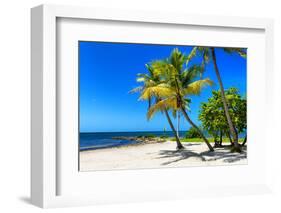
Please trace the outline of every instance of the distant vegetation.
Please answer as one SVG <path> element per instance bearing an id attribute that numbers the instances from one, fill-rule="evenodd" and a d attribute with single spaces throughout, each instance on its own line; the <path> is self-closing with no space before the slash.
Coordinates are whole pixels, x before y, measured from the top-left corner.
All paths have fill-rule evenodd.
<path id="1" fill-rule="evenodd" d="M 156 136 L 152 134 L 148 134 L 150 135 L 140 135 L 136 137 L 138 138 L 156 138 Z"/>
<path id="2" fill-rule="evenodd" d="M 188 130 L 187 131 L 185 135 L 185 138 L 200 138 L 200 142 L 202 139 L 202 138 L 200 134 L 198 133 L 197 129 L 196 129 L 193 127 L 192 127 Z"/>

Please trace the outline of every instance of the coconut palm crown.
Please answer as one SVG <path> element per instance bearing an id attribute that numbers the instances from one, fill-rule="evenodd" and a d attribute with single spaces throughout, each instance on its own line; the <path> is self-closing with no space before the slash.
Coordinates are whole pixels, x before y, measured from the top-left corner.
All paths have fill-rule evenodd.
<path id="1" fill-rule="evenodd" d="M 131 90 L 131 92 L 140 92 L 141 94 L 139 100 L 147 100 L 149 104 L 148 107 L 148 112 L 150 111 L 152 103 L 156 104 L 161 101 L 161 97 L 164 96 L 169 95 L 169 90 L 166 86 L 166 84 L 162 81 L 161 80 L 160 76 L 155 74 L 153 67 L 147 64 L 146 63 L 146 67 L 148 71 L 148 74 L 138 74 L 137 81 L 143 83 L 143 85 L 135 88 L 136 89 Z M 171 109 L 167 106 L 163 106 L 162 108 L 157 111 L 159 111 L 164 112 L 170 126 L 175 136 L 177 144 L 177 149 L 183 149 L 184 147 L 181 143 L 178 135 L 176 131 L 169 115 L 168 110 Z M 148 119 L 151 119 L 151 116 L 147 116 Z"/>
<path id="2" fill-rule="evenodd" d="M 147 114 L 148 120 L 157 112 L 162 110 L 166 108 L 174 111 L 181 111 L 186 119 L 200 134 L 211 151 L 213 151 L 213 149 L 206 137 L 205 137 L 201 131 L 189 117 L 186 111 L 190 102 L 190 95 L 199 95 L 203 87 L 208 85 L 212 85 L 212 81 L 208 78 L 202 79 L 196 79 L 202 75 L 202 67 L 198 65 L 193 65 L 189 66 L 189 63 L 196 53 L 196 49 L 193 49 L 189 55 L 185 55 L 176 48 L 172 52 L 169 58 L 163 60 L 153 61 L 150 65 L 153 71 L 153 75 L 158 77 L 159 83 L 150 88 L 149 91 L 143 92 L 139 98 L 147 100 L 150 96 L 148 95 L 151 94 L 160 98 L 154 105 L 150 107 Z"/>

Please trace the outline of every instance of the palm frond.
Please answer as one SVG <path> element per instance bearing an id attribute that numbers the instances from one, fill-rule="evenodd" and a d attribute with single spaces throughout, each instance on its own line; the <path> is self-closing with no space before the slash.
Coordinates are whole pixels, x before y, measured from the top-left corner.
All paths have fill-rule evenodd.
<path id="1" fill-rule="evenodd" d="M 146 68 L 149 72 L 150 76 L 154 76 L 153 69 L 151 66 L 152 65 L 146 64 L 145 65 Z"/>
<path id="2" fill-rule="evenodd" d="M 145 80 L 145 77 L 137 77 L 136 81 L 139 82 L 145 82 L 146 78 Z"/>
<path id="3" fill-rule="evenodd" d="M 155 74 L 153 75 L 160 76 L 164 74 L 170 70 L 171 69 L 170 64 L 166 61 L 168 60 L 159 60 L 151 62 L 151 67 L 153 68 L 153 72 Z"/>
<path id="4" fill-rule="evenodd" d="M 156 61 L 152 62 L 152 66 L 154 70 L 154 73 L 157 77 L 158 75 L 158 80 L 161 82 L 168 82 L 172 79 L 176 79 L 175 78 L 178 74 L 178 72 L 175 67 L 166 60 L 161 60 L 163 61 Z"/>
<path id="5" fill-rule="evenodd" d="M 185 88 L 183 90 L 183 94 L 186 95 L 198 95 L 200 94 L 203 87 L 206 86 L 211 85 L 209 86 L 213 85 L 213 80 L 212 82 L 209 78 L 205 78 L 207 79 L 198 80 L 191 83 Z"/>
<path id="6" fill-rule="evenodd" d="M 224 51 L 231 54 L 233 53 L 237 53 L 238 54 L 242 57 L 245 58 L 247 57 L 247 53 L 245 48 L 224 48 Z"/>
<path id="7" fill-rule="evenodd" d="M 197 77 L 202 75 L 203 69 L 203 67 L 199 65 L 196 65 L 196 64 L 191 67 L 185 70 L 182 74 L 182 85 L 184 86 L 191 82 L 193 79 Z"/>
<path id="8" fill-rule="evenodd" d="M 182 70 L 183 66 L 185 63 L 188 57 L 180 51 L 179 52 L 178 48 L 174 48 L 172 52 L 169 58 L 168 57 L 168 61 L 179 73 Z"/>
<path id="9" fill-rule="evenodd" d="M 190 107 L 191 99 L 187 98 L 185 98 L 184 101 L 184 108 L 189 111 L 191 111 Z"/>
<path id="10" fill-rule="evenodd" d="M 174 97 L 170 97 L 166 98 L 162 100 L 158 101 L 158 102 L 151 106 L 147 113 L 147 119 L 150 120 L 156 112 L 163 111 L 165 109 L 175 109 L 177 104 L 176 98 Z"/>
<path id="11" fill-rule="evenodd" d="M 147 100 L 153 96 L 160 97 L 167 97 L 175 93 L 174 92 L 170 87 L 164 86 L 167 84 L 159 84 L 159 85 L 148 87 L 144 89 L 139 99 L 140 100 Z"/>
<path id="12" fill-rule="evenodd" d="M 188 66 L 189 62 L 196 56 L 198 49 L 197 51 L 197 47 L 193 47 L 193 48 L 190 53 L 187 57 L 185 64 L 186 62 L 186 66 Z"/>
<path id="13" fill-rule="evenodd" d="M 143 86 L 139 86 L 129 91 L 129 93 L 136 93 L 140 92 L 145 88 Z"/>
<path id="14" fill-rule="evenodd" d="M 208 63 L 210 60 L 210 54 L 209 49 L 206 49 L 203 53 L 203 57 L 204 63 Z"/>
<path id="15" fill-rule="evenodd" d="M 149 75 L 142 73 L 138 73 L 137 76 L 136 81 L 139 82 L 144 82 L 150 79 L 151 77 Z"/>

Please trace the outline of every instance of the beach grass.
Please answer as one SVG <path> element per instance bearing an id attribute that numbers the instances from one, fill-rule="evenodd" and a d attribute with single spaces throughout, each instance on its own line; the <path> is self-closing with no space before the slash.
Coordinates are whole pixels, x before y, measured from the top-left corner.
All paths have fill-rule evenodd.
<path id="1" fill-rule="evenodd" d="M 198 142 L 200 143 L 205 141 L 201 138 L 180 138 L 180 141 L 183 142 Z M 230 143 L 229 139 L 227 138 L 223 138 L 223 143 Z M 168 138 L 168 140 L 175 142 L 176 140 L 176 139 L 172 137 L 173 138 Z M 210 142 L 214 142 L 214 139 L 212 138 L 207 138 Z M 239 138 L 239 142 L 243 142 L 244 138 Z"/>

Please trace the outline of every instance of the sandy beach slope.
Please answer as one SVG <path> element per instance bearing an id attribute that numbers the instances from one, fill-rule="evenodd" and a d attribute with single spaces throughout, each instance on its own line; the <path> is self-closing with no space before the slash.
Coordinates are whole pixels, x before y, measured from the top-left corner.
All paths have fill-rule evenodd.
<path id="1" fill-rule="evenodd" d="M 80 171 L 110 170 L 121 169 L 131 169 L 152 168 L 175 167 L 198 166 L 230 165 L 237 164 L 247 164 L 246 149 L 242 154 L 236 153 L 231 153 L 228 148 L 216 148 L 214 152 L 208 152 L 208 149 L 205 143 L 184 143 L 185 150 L 179 151 L 175 149 L 176 145 L 175 142 L 170 142 L 166 142 L 151 144 L 147 144 L 132 146 L 94 150 L 80 152 Z"/>

